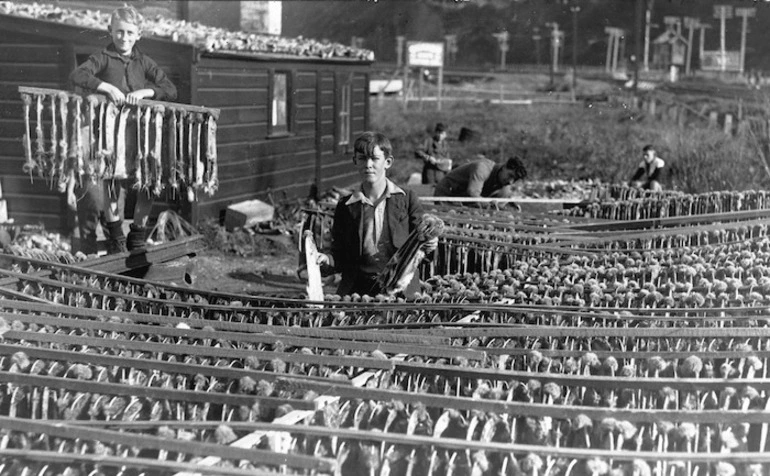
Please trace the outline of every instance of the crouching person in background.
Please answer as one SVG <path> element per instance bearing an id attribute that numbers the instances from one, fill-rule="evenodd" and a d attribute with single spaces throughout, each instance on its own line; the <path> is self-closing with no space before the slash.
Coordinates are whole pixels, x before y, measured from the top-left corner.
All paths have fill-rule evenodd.
<path id="1" fill-rule="evenodd" d="M 354 143 L 353 163 L 357 168 L 361 177 L 360 189 L 348 196 L 341 198 L 335 210 L 330 254 L 320 254 L 317 264 L 326 266 L 343 275 L 336 294 L 347 295 L 355 293 L 373 295 L 380 293 L 377 277 L 394 254 L 406 241 L 408 236 L 420 223 L 423 213 L 419 199 L 412 191 L 403 189 L 387 178 L 386 173 L 394 163 L 391 143 L 383 134 L 376 132 L 364 132 Z M 418 276 L 416 274 L 403 293 L 408 296 L 419 290 Z M 423 251 L 430 254 L 437 246 L 438 238 L 423 243 Z"/>
<path id="2" fill-rule="evenodd" d="M 643 149 L 643 159 L 639 164 L 637 169 L 630 181 L 631 187 L 639 187 L 647 190 L 656 191 L 661 191 L 662 187 L 660 180 L 665 164 L 664 160 L 657 156 L 657 153 L 652 145 L 646 145 Z"/>
<path id="3" fill-rule="evenodd" d="M 488 197 L 507 198 L 511 196 L 511 185 L 518 180 L 522 180 L 527 177 L 527 171 L 519 157 L 511 157 L 504 163 L 499 163 L 482 156 L 477 160 L 473 161 L 456 168 L 451 171 L 437 184 L 434 195 L 438 197 Z"/>

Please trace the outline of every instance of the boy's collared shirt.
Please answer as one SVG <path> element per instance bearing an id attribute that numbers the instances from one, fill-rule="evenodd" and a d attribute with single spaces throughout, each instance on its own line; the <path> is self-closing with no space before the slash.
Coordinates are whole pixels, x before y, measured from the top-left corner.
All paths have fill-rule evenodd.
<path id="1" fill-rule="evenodd" d="M 157 63 L 135 46 L 129 56 L 122 56 L 111 42 L 106 48 L 92 55 L 72 72 L 70 79 L 74 85 L 91 90 L 95 92 L 101 82 L 106 82 L 118 88 L 125 94 L 142 89 L 152 89 L 155 93 L 152 99 L 162 101 L 175 101 L 177 97 L 177 89 Z"/>
<path id="2" fill-rule="evenodd" d="M 388 179 L 386 179 L 386 188 L 381 197 L 373 202 L 360 190 L 353 193 L 345 203 L 348 207 L 360 202 L 362 209 L 361 218 L 358 225 L 359 239 L 361 244 L 360 255 L 366 258 L 363 269 L 368 271 L 378 272 L 392 254 L 390 240 L 386 215 L 386 202 L 391 196 L 399 194 L 406 195 L 405 191 Z"/>

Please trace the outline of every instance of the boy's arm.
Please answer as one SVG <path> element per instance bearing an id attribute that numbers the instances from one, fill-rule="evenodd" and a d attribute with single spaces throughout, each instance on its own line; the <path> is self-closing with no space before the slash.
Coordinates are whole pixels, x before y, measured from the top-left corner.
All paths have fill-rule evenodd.
<path id="1" fill-rule="evenodd" d="M 419 224 L 422 220 L 423 210 L 421 202 L 416 194 L 412 190 L 407 190 L 408 207 L 409 221 L 409 230 L 410 232 L 416 229 Z"/>
<path id="2" fill-rule="evenodd" d="M 107 60 L 104 54 L 100 52 L 92 55 L 83 63 L 74 69 L 68 78 L 73 85 L 96 92 L 103 81 L 96 76 L 105 68 Z"/>
<path id="3" fill-rule="evenodd" d="M 118 88 L 113 85 L 103 81 L 96 76 L 103 71 L 107 63 L 107 58 L 103 53 L 99 52 L 92 55 L 82 64 L 80 65 L 71 73 L 69 78 L 72 85 L 88 90 L 102 93 L 109 97 L 113 102 L 120 104 L 125 99 L 125 95 Z"/>
<path id="4" fill-rule="evenodd" d="M 177 90 L 175 86 L 168 77 L 161 67 L 159 67 L 155 61 L 145 55 L 144 60 L 145 77 L 148 84 L 148 89 L 153 91 L 153 95 L 149 99 L 161 101 L 176 101 L 177 97 Z"/>
<path id="5" fill-rule="evenodd" d="M 417 150 L 416 153 L 417 157 L 422 159 L 426 163 L 435 164 L 436 160 L 430 153 L 432 142 L 432 138 L 427 138 L 424 142 L 421 149 Z"/>

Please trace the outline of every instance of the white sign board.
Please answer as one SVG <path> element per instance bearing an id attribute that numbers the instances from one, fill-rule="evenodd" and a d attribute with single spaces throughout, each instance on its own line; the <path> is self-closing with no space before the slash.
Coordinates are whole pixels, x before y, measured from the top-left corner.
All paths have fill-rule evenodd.
<path id="1" fill-rule="evenodd" d="M 701 69 L 705 71 L 740 71 L 740 51 L 728 51 L 724 52 L 724 56 L 720 51 L 716 50 L 714 51 L 704 51 L 701 63 Z"/>
<path id="2" fill-rule="evenodd" d="M 407 63 L 409 66 L 428 67 L 443 67 L 444 57 L 444 43 L 438 42 L 407 42 Z"/>

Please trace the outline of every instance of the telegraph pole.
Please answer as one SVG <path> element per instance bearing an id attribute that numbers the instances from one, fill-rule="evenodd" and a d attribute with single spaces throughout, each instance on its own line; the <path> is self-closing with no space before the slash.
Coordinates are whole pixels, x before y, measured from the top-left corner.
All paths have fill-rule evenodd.
<path id="1" fill-rule="evenodd" d="M 742 17 L 741 45 L 740 50 L 740 61 L 739 65 L 740 73 L 744 73 L 745 65 L 746 36 L 749 17 L 755 17 L 756 12 L 756 8 L 735 8 L 735 15 L 741 17 Z"/>
<path id="2" fill-rule="evenodd" d="M 641 41 L 641 30 L 642 16 L 645 0 L 636 0 L 635 22 L 634 29 L 634 38 L 635 58 L 633 66 L 634 67 L 633 94 L 636 99 L 638 90 L 639 74 L 639 63 L 642 48 Z"/>
<path id="3" fill-rule="evenodd" d="M 577 55 L 578 33 L 578 17 L 577 15 L 580 11 L 580 6 L 574 5 L 569 8 L 572 13 L 573 21 L 572 55 L 572 66 L 573 70 L 572 87 L 573 95 L 574 97 L 577 85 Z"/>
<path id="4" fill-rule="evenodd" d="M 726 20 L 732 18 L 733 18 L 733 7 L 728 5 L 714 5 L 714 17 L 720 19 L 720 56 L 721 70 L 725 72 L 727 68 L 726 41 Z"/>
<path id="5" fill-rule="evenodd" d="M 500 66 L 501 70 L 504 70 L 506 66 L 506 54 L 508 50 L 508 43 L 509 35 L 507 31 L 502 31 L 504 32 L 492 34 L 497 39 L 500 52 Z"/>
<path id="6" fill-rule="evenodd" d="M 690 76 L 691 70 L 691 66 L 692 56 L 694 37 L 694 30 L 700 27 L 698 18 L 686 17 L 684 19 L 684 25 L 688 30 L 688 44 L 686 60 L 685 69 L 685 74 Z"/>

